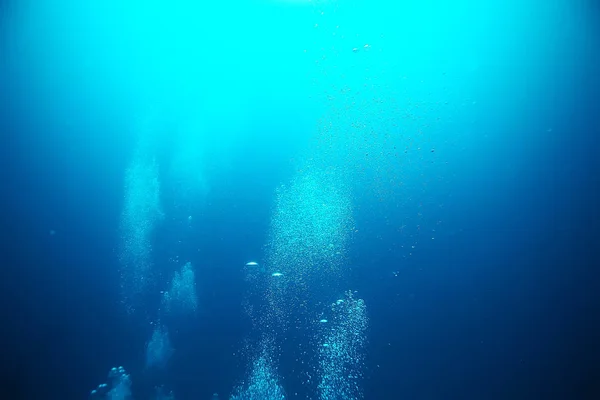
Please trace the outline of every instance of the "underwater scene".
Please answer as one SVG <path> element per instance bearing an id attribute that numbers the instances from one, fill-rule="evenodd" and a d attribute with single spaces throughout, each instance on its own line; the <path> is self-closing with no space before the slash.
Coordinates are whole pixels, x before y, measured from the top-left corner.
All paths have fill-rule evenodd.
<path id="1" fill-rule="evenodd" d="M 261 0 L 200 1 L 184 0 L 8 0 L 0 2 L 0 160 L 2 245 L 0 287 L 3 339 L 0 399 L 217 400 L 600 399 L 599 219 L 600 7 L 593 1 L 541 0 Z"/>

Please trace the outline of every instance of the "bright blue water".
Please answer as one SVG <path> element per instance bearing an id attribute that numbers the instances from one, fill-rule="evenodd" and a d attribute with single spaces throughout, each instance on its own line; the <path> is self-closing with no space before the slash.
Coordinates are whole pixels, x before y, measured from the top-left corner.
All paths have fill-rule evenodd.
<path id="1" fill-rule="evenodd" d="M 360 384 L 365 399 L 417 399 L 598 398 L 597 272 L 598 173 L 599 9 L 591 2 L 504 1 L 475 6 L 470 2 L 434 1 L 412 6 L 404 2 L 322 2 L 316 6 L 299 2 L 244 2 L 196 6 L 183 2 L 171 5 L 111 2 L 88 6 L 62 1 L 2 5 L 0 69 L 2 214 L 2 272 L 3 398 L 81 399 L 106 379 L 110 368 L 123 365 L 131 377 L 135 399 L 153 398 L 156 385 L 164 385 L 179 399 L 208 399 L 216 392 L 227 399 L 247 376 L 250 357 L 242 348 L 260 337 L 242 307 L 248 289 L 243 267 L 250 260 L 264 261 L 278 188 L 294 181 L 311 157 L 340 170 L 358 169 L 351 184 L 353 228 L 341 274 L 334 279 L 342 290 L 355 290 L 366 305 L 369 319 Z M 127 314 L 121 287 L 122 214 L 126 196 L 125 177 L 142 137 L 157 135 L 149 154 L 157 160 L 162 217 L 150 237 L 152 266 L 160 287 L 145 294 L 143 306 Z M 159 314 L 160 290 L 167 290 L 173 273 L 189 260 L 194 266 L 199 309 L 191 316 L 165 317 L 174 351 L 163 370 L 145 370 L 146 348 Z M 280 382 L 289 398 L 317 398 L 315 383 L 306 383 L 316 356 L 309 326 L 288 330 L 277 365 Z M 199 164 L 183 164 L 183 170 L 199 169 L 204 179 L 185 206 L 170 167 L 181 148 L 201 148 Z M 313 290 L 328 302 L 343 296 L 334 283 Z M 346 138 L 360 149 L 354 152 L 336 146 L 336 139 Z M 335 131 L 325 139 L 314 135 L 330 121 Z M 348 126 L 357 121 L 373 128 L 354 131 Z M 148 131 L 140 128 L 145 117 L 151 120 Z M 348 98 L 360 104 L 347 112 Z"/>

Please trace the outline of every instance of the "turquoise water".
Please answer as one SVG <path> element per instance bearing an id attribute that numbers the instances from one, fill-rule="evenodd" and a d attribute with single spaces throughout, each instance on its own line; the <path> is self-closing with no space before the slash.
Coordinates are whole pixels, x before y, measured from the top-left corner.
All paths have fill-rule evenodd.
<path id="1" fill-rule="evenodd" d="M 208 399 L 438 399 L 591 398 L 599 392 L 593 363 L 597 360 L 594 261 L 597 188 L 597 96 L 600 92 L 598 9 L 592 2 L 546 1 L 284 1 L 195 2 L 38 0 L 6 3 L 1 8 L 0 81 L 3 131 L 2 170 L 6 258 L 2 284 L 7 332 L 5 390 L 9 398 Z"/>

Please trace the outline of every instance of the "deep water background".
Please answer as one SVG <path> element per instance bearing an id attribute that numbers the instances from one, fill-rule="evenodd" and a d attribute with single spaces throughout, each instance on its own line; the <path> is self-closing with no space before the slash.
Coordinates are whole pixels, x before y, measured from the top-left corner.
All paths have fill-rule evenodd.
<path id="1" fill-rule="evenodd" d="M 221 36 L 229 30 L 215 22 L 198 28 L 204 51 L 188 64 L 189 48 L 178 49 L 167 65 L 152 63 L 165 48 L 143 46 L 134 62 L 126 58 L 136 42 L 134 34 L 117 47 L 136 2 L 111 21 L 111 1 L 94 20 L 94 8 L 63 2 L 6 2 L 0 6 L 0 180 L 1 184 L 0 321 L 1 349 L 0 397 L 8 399 L 82 399 L 103 380 L 111 366 L 123 365 L 132 375 L 136 399 L 148 398 L 157 380 L 173 389 L 178 399 L 208 399 L 213 392 L 228 396 L 248 371 L 239 349 L 250 328 L 240 305 L 245 291 L 242 268 L 246 261 L 263 257 L 276 187 L 290 180 L 325 107 L 310 98 L 305 61 L 298 63 L 295 54 L 318 37 L 286 33 L 285 28 L 313 27 L 312 15 L 298 4 L 243 3 L 229 22 L 248 35 Z M 394 164 L 403 187 L 381 198 L 364 194 L 354 197 L 356 228 L 349 252 L 348 285 L 365 300 L 370 320 L 364 386 L 365 399 L 600 399 L 599 293 L 598 258 L 600 107 L 600 10 L 594 2 L 507 2 L 469 8 L 468 2 L 432 2 L 421 6 L 351 3 L 353 7 L 341 8 L 342 20 L 362 34 L 359 44 L 385 31 L 389 41 L 373 42 L 391 50 L 373 62 L 387 64 L 384 82 L 409 97 L 450 104 L 448 109 L 431 108 L 422 114 L 426 148 L 413 149 Z M 204 165 L 210 190 L 198 204 L 191 228 L 175 218 L 174 184 L 161 169 L 164 220 L 158 224 L 153 255 L 158 270 L 168 271 L 168 258 L 178 255 L 196 266 L 200 308 L 197 318 L 182 322 L 173 336 L 175 351 L 169 371 L 159 376 L 143 372 L 144 346 L 151 333 L 147 315 L 128 316 L 120 303 L 118 246 L 124 174 L 136 146 L 132 117 L 153 101 L 165 107 L 171 123 L 181 114 L 172 109 L 198 107 L 211 152 Z M 291 359 L 281 364 L 282 383 L 291 398 L 313 396 L 302 384 Z M 172 38 L 148 22 L 137 33 L 151 41 Z M 173 144 L 164 138 L 157 160 L 167 166 Z M 178 125 L 165 124 L 160 129 L 167 139 Z M 255 25 L 244 16 L 256 6 Z M 198 74 L 189 91 L 183 80 Z M 209 10 L 223 14 L 225 6 L 211 5 Z M 173 73 L 184 64 L 183 79 Z M 186 246 L 178 247 L 178 237 L 185 236 Z M 264 37 L 278 37 L 279 41 L 263 42 Z M 191 102 L 194 90 L 204 93 Z"/>

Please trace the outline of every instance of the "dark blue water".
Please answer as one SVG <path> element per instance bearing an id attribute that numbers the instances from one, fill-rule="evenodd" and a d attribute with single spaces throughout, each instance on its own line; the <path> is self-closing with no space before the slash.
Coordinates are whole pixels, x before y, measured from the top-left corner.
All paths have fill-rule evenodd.
<path id="1" fill-rule="evenodd" d="M 382 200 L 358 191 L 354 198 L 356 233 L 350 241 L 345 286 L 358 292 L 367 305 L 369 319 L 363 387 L 364 399 L 600 399 L 599 285 L 599 135 L 600 57 L 598 53 L 598 7 L 589 3 L 581 8 L 586 23 L 568 19 L 568 35 L 535 31 L 538 36 L 514 35 L 537 44 L 553 40 L 561 50 L 536 60 L 499 57 L 480 77 L 485 87 L 453 80 L 451 100 L 461 98 L 463 89 L 479 99 L 470 111 L 440 111 L 443 121 L 428 138 L 433 151 L 424 151 L 417 166 L 401 160 L 397 167 L 405 188 Z M 145 350 L 158 297 L 149 296 L 147 310 L 131 315 L 123 307 L 119 281 L 120 218 L 124 200 L 124 176 L 138 143 L 131 131 L 130 107 L 108 107 L 110 88 L 93 93 L 77 86 L 83 78 L 61 72 L 56 79 L 29 78 L 31 70 L 44 67 L 14 52 L 28 41 L 5 27 L 0 64 L 1 300 L 1 350 L 0 397 L 8 399 L 81 399 L 104 380 L 110 368 L 122 364 L 132 376 L 135 399 L 151 398 L 158 383 L 171 388 L 178 399 L 207 399 L 216 392 L 226 399 L 249 371 L 241 343 L 254 333 L 241 305 L 247 289 L 242 268 L 246 261 L 264 257 L 277 186 L 292 179 L 307 144 L 301 131 L 313 128 L 312 109 L 305 111 L 306 101 L 276 92 L 267 101 L 250 104 L 241 123 L 208 118 L 210 129 L 223 128 L 234 143 L 205 164 L 211 190 L 197 207 L 194 229 L 189 232 L 177 218 L 175 184 L 161 168 L 161 200 L 165 216 L 152 238 L 154 267 L 166 276 L 173 270 L 168 260 L 177 255 L 195 265 L 199 307 L 196 315 L 170 328 L 175 351 L 166 371 L 149 372 L 144 369 Z M 292 331 L 290 352 L 282 357 L 279 370 L 288 398 L 317 398 L 314 389 L 306 386 L 293 348 L 311 345 L 308 339 Z M 177 128 L 163 125 L 164 138 L 155 156 L 163 169 L 174 152 L 169 137 Z M 483 79 L 506 66 L 510 88 Z M 6 3 L 1 21 L 21 22 L 13 17 L 17 5 Z M 437 113 L 430 112 L 425 115 L 434 126 Z M 525 45 L 513 51 L 525 56 Z"/>

